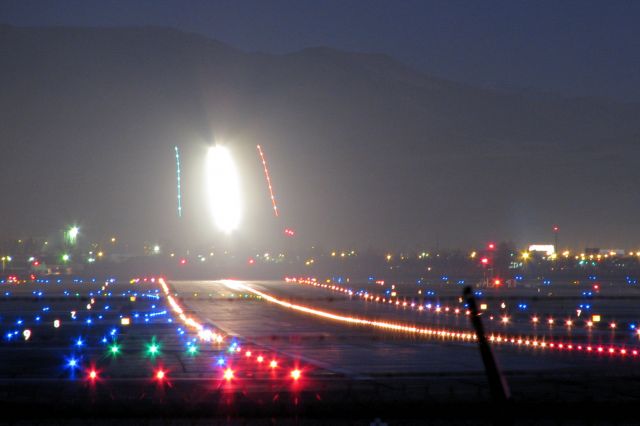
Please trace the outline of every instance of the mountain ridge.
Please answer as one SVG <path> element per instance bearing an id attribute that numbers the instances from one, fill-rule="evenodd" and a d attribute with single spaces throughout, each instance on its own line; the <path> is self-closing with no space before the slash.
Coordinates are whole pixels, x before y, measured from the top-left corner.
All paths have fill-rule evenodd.
<path id="1" fill-rule="evenodd" d="M 277 228 L 263 216 L 269 209 L 251 156 L 257 142 L 266 147 L 281 202 L 292 224 L 301 230 L 317 228 L 305 238 L 330 244 L 351 231 L 355 243 L 383 245 L 427 243 L 445 228 L 452 236 L 462 226 L 469 231 L 441 243 L 454 245 L 502 236 L 528 241 L 552 223 L 572 221 L 572 209 L 586 206 L 593 190 L 616 208 L 616 221 L 633 226 L 631 211 L 638 197 L 627 185 L 639 178 L 631 160 L 638 152 L 640 105 L 555 96 L 538 99 L 520 94 L 477 88 L 429 76 L 383 54 L 346 52 L 321 46 L 280 55 L 246 52 L 203 36 L 164 27 L 34 29 L 0 26 L 0 47 L 9 66 L 0 68 L 0 112 L 6 118 L 0 128 L 2 181 L 8 182 L 30 163 L 39 167 L 4 191 L 33 209 L 43 197 L 53 222 L 65 223 L 82 211 L 84 203 L 97 203 L 86 211 L 87 226 L 99 233 L 132 226 L 126 212 L 105 218 L 102 213 L 111 202 L 130 206 L 139 238 L 150 238 L 176 226 L 170 210 L 161 218 L 145 222 L 145 203 L 157 208 L 173 204 L 171 150 L 177 144 L 184 148 L 186 170 L 192 170 L 191 187 L 199 186 L 198 170 L 203 147 L 213 140 L 234 142 L 248 171 L 247 233 L 267 241 L 270 234 L 257 228 Z M 613 226 L 595 232 L 590 224 L 608 210 L 598 206 L 582 221 L 576 221 L 575 236 L 592 233 L 594 241 L 630 240 L 630 234 Z M 8 213 L 0 232 L 46 232 L 35 214 Z M 620 181 L 623 190 L 612 194 L 598 179 L 598 161 L 615 164 L 611 178 Z M 193 202 L 185 206 L 201 229 L 209 226 L 196 188 L 184 195 Z M 113 182 L 84 176 L 116 170 Z M 45 197 L 30 194 L 31 188 L 45 180 Z M 341 215 L 322 215 L 326 205 L 340 206 Z M 487 227 L 482 231 L 469 224 L 462 211 Z M 105 188 L 104 201 L 94 195 L 94 188 Z M 57 189 L 63 187 L 78 191 L 74 198 Z M 561 189 L 558 194 L 540 192 L 540 187 Z M 317 196 L 306 199 L 309 188 L 316 188 Z M 517 182 L 523 193 L 514 192 L 510 182 Z M 137 193 L 150 192 L 144 204 Z"/>

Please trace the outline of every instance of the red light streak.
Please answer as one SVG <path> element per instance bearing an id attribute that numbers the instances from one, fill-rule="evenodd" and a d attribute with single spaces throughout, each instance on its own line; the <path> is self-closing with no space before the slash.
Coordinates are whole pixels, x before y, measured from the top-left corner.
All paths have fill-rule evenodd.
<path id="1" fill-rule="evenodd" d="M 261 158 L 266 179 L 273 208 L 275 216 L 277 217 L 279 216 L 274 194 L 270 177 L 266 161 L 264 154 L 260 145 L 257 145 L 257 149 Z"/>

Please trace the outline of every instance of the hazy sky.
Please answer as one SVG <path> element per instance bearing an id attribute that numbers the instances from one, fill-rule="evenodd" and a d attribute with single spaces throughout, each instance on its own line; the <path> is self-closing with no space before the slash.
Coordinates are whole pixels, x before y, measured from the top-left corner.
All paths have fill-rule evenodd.
<path id="1" fill-rule="evenodd" d="M 50 25 L 109 26 L 162 25 L 200 33 L 249 51 L 286 52 L 310 46 L 324 45 L 348 50 L 384 52 L 439 76 L 486 87 L 511 88 L 528 88 L 557 91 L 576 96 L 601 96 L 640 102 L 640 1 L 557 1 L 488 0 L 484 1 L 382 1 L 378 0 L 362 1 L 267 1 L 259 0 L 237 1 L 83 0 L 61 1 L 1 0 L 0 5 L 0 21 L 21 26 Z"/>
<path id="2" fill-rule="evenodd" d="M 3 29 L 0 33 L 0 94 L 0 191 L 7 200 L 20 200 L 20 207 L 2 212 L 0 235 L 44 235 L 70 223 L 78 223 L 88 235 L 120 233 L 155 242 L 159 238 L 216 238 L 205 201 L 203 162 L 207 144 L 222 142 L 231 145 L 239 162 L 247 200 L 246 213 L 237 241 L 270 244 L 285 226 L 297 229 L 299 243 L 351 247 L 464 246 L 494 240 L 513 240 L 520 243 L 549 241 L 553 223 L 562 226 L 562 242 L 576 247 L 597 246 L 637 248 L 640 171 L 637 167 L 640 105 L 503 92 L 476 88 L 533 88 L 567 94 L 640 101 L 640 2 L 540 1 L 227 1 L 0 1 L 0 22 L 20 26 L 163 26 L 205 35 L 252 53 L 243 54 L 200 37 L 164 29 Z M 282 216 L 273 218 L 255 146 L 265 146 Z M 467 84 L 450 84 L 376 55 L 346 54 L 323 48 L 290 55 L 280 54 L 320 45 L 357 52 L 383 52 L 434 75 Z M 174 145 L 182 148 L 184 221 L 175 217 Z"/>

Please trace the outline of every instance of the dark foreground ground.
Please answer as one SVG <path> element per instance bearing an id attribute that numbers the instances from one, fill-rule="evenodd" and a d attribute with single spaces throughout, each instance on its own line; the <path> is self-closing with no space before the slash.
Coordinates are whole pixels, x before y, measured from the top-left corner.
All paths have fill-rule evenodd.
<path id="1" fill-rule="evenodd" d="M 499 346 L 494 349 L 514 396 L 508 405 L 493 404 L 476 344 L 423 338 L 350 325 L 293 312 L 263 300 L 244 286 L 285 299 L 328 311 L 427 326 L 470 328 L 464 319 L 436 319 L 389 307 L 368 305 L 345 296 L 327 297 L 321 290 L 277 282 L 226 283 L 217 281 L 169 282 L 172 293 L 188 315 L 226 337 L 222 343 L 200 341 L 169 304 L 158 282 L 110 282 L 104 279 L 79 278 L 45 282 L 2 285 L 0 297 L 0 408 L 2 424 L 297 424 L 370 424 L 380 418 L 380 424 L 637 424 L 637 406 L 640 401 L 640 362 L 631 357 L 555 352 Z M 296 381 L 290 374 L 296 369 L 302 374 Z M 158 348 L 155 354 L 148 353 L 152 343 Z M 122 325 L 122 318 L 130 318 L 131 325 Z M 97 375 L 94 381 L 88 375 L 93 369 Z M 224 378 L 230 368 L 234 377 Z"/>

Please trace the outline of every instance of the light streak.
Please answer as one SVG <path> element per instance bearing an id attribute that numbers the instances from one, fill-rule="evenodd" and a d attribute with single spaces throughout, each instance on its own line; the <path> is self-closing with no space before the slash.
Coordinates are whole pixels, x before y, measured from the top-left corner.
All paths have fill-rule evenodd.
<path id="1" fill-rule="evenodd" d="M 182 218 L 181 185 L 181 177 L 180 156 L 178 146 L 174 146 L 176 163 L 176 171 L 177 193 L 177 211 L 178 217 Z"/>
<path id="2" fill-rule="evenodd" d="M 279 215 L 277 206 L 273 190 L 269 172 L 264 154 L 260 145 L 257 145 L 257 149 L 261 158 L 262 163 L 267 184 L 275 216 L 278 217 Z"/>
<path id="3" fill-rule="evenodd" d="M 408 302 L 400 297 L 388 297 L 383 294 L 377 294 L 363 290 L 355 291 L 347 287 L 332 283 L 325 283 L 319 282 L 315 277 L 284 277 L 285 282 L 312 286 L 319 289 L 341 293 L 347 296 L 356 296 L 366 302 L 384 304 L 388 304 L 434 314 L 441 314 L 445 313 L 458 315 L 462 313 L 466 316 L 471 315 L 468 310 L 445 305 L 440 307 L 431 303 L 421 304 L 412 300 Z M 501 316 L 495 317 L 491 315 L 487 317 L 490 320 L 499 319 L 503 325 L 512 324 L 517 325 L 517 321 L 512 321 L 513 318 Z M 569 332 L 576 323 L 576 322 L 568 318 L 564 323 L 565 326 Z M 535 315 L 530 320 L 535 325 L 539 324 L 540 318 Z M 589 328 L 594 326 L 593 321 L 584 321 L 584 327 Z M 551 316 L 547 320 L 548 326 L 553 326 L 556 322 Z M 487 303 L 482 303 L 479 308 L 483 311 L 487 311 L 488 307 Z M 608 325 L 612 330 L 617 328 L 617 323 L 612 323 Z M 501 306 L 502 310 L 506 308 L 504 301 Z"/>
<path id="4" fill-rule="evenodd" d="M 181 321 L 188 327 L 193 329 L 198 332 L 198 336 L 202 341 L 220 343 L 225 339 L 221 334 L 215 333 L 193 318 L 186 315 L 184 310 L 170 293 L 170 290 L 163 277 L 157 278 L 157 281 L 161 287 L 173 312 L 177 314 Z"/>
<path id="5" fill-rule="evenodd" d="M 360 318 L 333 313 L 284 301 L 255 289 L 246 285 L 241 285 L 245 290 L 261 297 L 265 300 L 271 303 L 277 304 L 286 308 L 324 318 L 346 323 L 358 325 L 364 325 L 387 330 L 418 334 L 428 336 L 446 338 L 450 338 L 465 341 L 472 341 L 476 340 L 476 335 L 470 332 L 452 331 L 440 329 L 424 328 L 401 324 Z M 228 281 L 222 281 L 226 285 Z"/>

